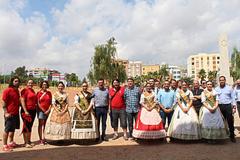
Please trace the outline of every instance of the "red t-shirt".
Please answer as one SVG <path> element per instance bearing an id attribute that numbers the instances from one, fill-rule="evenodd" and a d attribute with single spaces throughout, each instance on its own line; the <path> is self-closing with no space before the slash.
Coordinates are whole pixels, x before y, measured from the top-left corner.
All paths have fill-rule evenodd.
<path id="1" fill-rule="evenodd" d="M 39 91 L 37 94 L 37 99 L 42 109 L 43 107 L 44 111 L 43 112 L 47 111 L 49 108 L 52 102 L 52 95 L 50 91 L 46 91 L 46 92 Z"/>
<path id="2" fill-rule="evenodd" d="M 34 90 L 30 88 L 26 88 L 22 90 L 21 93 L 21 97 L 24 99 L 27 111 L 28 110 L 34 110 L 36 109 L 37 101 L 37 97 Z"/>
<path id="3" fill-rule="evenodd" d="M 18 89 L 14 89 L 13 87 L 9 87 L 3 91 L 2 99 L 6 104 L 7 113 L 11 114 L 12 115 L 18 115 L 19 113 L 20 99 L 19 101 L 20 95 Z"/>
<path id="4" fill-rule="evenodd" d="M 116 109 L 122 109 L 126 108 L 124 98 L 124 87 L 120 87 L 119 92 L 118 90 L 116 94 L 115 93 L 116 92 L 116 90 L 113 88 L 112 87 L 109 91 L 110 99 L 111 103 L 109 104 L 111 104 L 111 108 Z M 116 95 L 114 97 L 114 93 Z M 114 98 L 111 98 L 112 97 Z"/>

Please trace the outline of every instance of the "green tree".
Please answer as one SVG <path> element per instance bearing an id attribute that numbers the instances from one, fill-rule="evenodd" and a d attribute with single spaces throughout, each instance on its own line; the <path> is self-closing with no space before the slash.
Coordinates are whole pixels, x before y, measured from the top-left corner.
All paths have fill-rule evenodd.
<path id="1" fill-rule="evenodd" d="M 159 71 L 160 79 L 163 80 L 164 80 L 169 76 L 168 65 L 162 65 Z"/>
<path id="2" fill-rule="evenodd" d="M 193 84 L 193 79 L 190 77 L 182 77 L 181 80 L 187 82 L 189 84 Z"/>
<path id="3" fill-rule="evenodd" d="M 69 74 L 67 72 L 66 76 L 65 74 L 66 80 L 70 86 L 75 86 L 80 85 L 80 81 L 77 75 L 75 74 L 77 73 L 73 73 Z"/>
<path id="4" fill-rule="evenodd" d="M 18 76 L 20 78 L 21 82 L 26 82 L 27 78 L 28 78 L 27 71 L 25 66 L 21 66 L 23 67 L 17 67 L 14 72 L 12 70 L 11 75 L 12 76 Z"/>
<path id="5" fill-rule="evenodd" d="M 206 71 L 203 69 L 201 69 L 198 74 L 200 79 L 203 80 L 206 78 Z"/>
<path id="6" fill-rule="evenodd" d="M 209 71 L 208 74 L 208 80 L 210 81 L 214 81 L 215 83 L 217 76 L 217 71 Z"/>
<path id="7" fill-rule="evenodd" d="M 126 80 L 126 74 L 124 66 L 120 64 L 115 60 L 117 51 L 116 46 L 114 46 L 118 43 L 116 43 L 114 38 L 110 38 L 107 42 L 106 44 L 103 44 L 95 46 L 95 52 L 93 57 L 92 57 L 90 69 L 89 74 L 88 72 L 87 76 L 91 83 L 92 84 L 96 83 L 96 80 L 100 78 L 102 78 L 110 82 L 114 79 L 117 78 L 122 82 L 125 80 Z"/>
<path id="8" fill-rule="evenodd" d="M 231 56 L 231 62 L 230 73 L 233 78 L 234 81 L 240 78 L 240 53 L 236 47 L 234 47 L 233 50 L 233 52 Z"/>

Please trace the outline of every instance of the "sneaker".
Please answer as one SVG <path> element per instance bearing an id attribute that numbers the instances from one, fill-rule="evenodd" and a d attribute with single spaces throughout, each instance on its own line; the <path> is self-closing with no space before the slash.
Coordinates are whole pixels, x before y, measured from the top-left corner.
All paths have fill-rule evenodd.
<path id="1" fill-rule="evenodd" d="M 115 133 L 112 139 L 113 140 L 114 140 L 118 139 L 118 135 L 116 134 Z"/>
<path id="2" fill-rule="evenodd" d="M 4 145 L 2 149 L 3 152 L 9 152 L 13 151 L 12 148 L 11 149 L 8 145 Z"/>
<path id="3" fill-rule="evenodd" d="M 9 143 L 8 146 L 8 147 L 12 148 L 16 148 L 18 145 L 13 141 Z"/>

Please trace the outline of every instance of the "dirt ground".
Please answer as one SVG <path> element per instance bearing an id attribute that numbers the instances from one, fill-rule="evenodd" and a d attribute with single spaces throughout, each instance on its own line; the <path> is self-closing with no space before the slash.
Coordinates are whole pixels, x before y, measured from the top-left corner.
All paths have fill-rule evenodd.
<path id="1" fill-rule="evenodd" d="M 53 143 L 43 146 L 38 145 L 38 141 L 37 126 L 38 124 L 37 119 L 35 119 L 32 136 L 32 140 L 36 145 L 31 149 L 23 147 L 23 140 L 22 135 L 19 134 L 21 130 L 17 130 L 15 136 L 15 140 L 20 146 L 10 153 L 4 153 L 0 149 L 0 160 L 11 160 L 15 159 L 26 160 L 51 160 L 56 159 L 60 160 L 64 159 L 75 160 L 93 160 L 97 159 L 106 160 L 113 160 L 111 159 L 120 160 L 157 160 L 161 159 L 168 160 L 184 160 L 182 159 L 191 160 L 225 160 L 229 159 L 234 160 L 240 160 L 240 133 L 236 130 L 237 139 L 237 143 L 232 143 L 228 140 L 220 143 L 213 144 L 209 144 L 201 141 L 191 142 L 181 142 L 177 141 L 169 143 L 162 141 L 157 140 L 151 141 L 124 141 L 122 137 L 116 140 L 111 140 L 112 134 L 113 132 L 110 125 L 108 116 L 108 120 L 107 133 L 109 138 L 109 142 L 96 143 L 93 141 L 68 141 L 57 143 Z M 75 94 L 80 90 L 71 88 L 66 90 L 69 94 L 70 104 L 70 107 L 73 102 L 73 98 Z M 4 110 L 0 109 L 0 132 L 2 133 L 4 128 L 3 119 L 3 111 Z M 238 130 L 240 130 L 240 120 L 237 114 L 235 114 L 235 125 Z M 2 143 L 2 136 L 0 136 L 0 143 Z M 54 92 L 56 89 L 50 89 Z"/>

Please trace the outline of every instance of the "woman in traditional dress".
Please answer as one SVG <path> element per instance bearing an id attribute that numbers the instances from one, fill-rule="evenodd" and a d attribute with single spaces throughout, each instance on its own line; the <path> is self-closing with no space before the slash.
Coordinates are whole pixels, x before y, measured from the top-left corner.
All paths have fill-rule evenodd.
<path id="1" fill-rule="evenodd" d="M 82 91 L 74 97 L 75 101 L 74 104 L 75 108 L 73 112 L 72 122 L 71 137 L 73 139 L 97 139 L 98 137 L 96 123 L 96 119 L 94 115 L 92 107 L 93 107 L 92 95 L 89 91 L 88 93 L 88 85 L 85 81 L 82 85 Z"/>
<path id="2" fill-rule="evenodd" d="M 48 116 L 51 110 L 52 99 L 52 95 L 50 91 L 48 91 L 49 86 L 48 81 L 43 81 L 40 83 L 40 87 L 41 89 L 37 94 L 37 98 L 38 104 L 37 111 L 39 122 L 38 128 L 39 140 L 40 145 L 42 145 L 46 144 L 45 135 L 44 133 L 45 131 L 46 122 L 48 118 Z"/>
<path id="3" fill-rule="evenodd" d="M 132 134 L 134 138 L 145 139 L 157 139 L 164 138 L 166 137 L 166 133 L 164 128 L 163 125 L 162 120 L 160 116 L 159 111 L 160 109 L 158 104 L 157 103 L 155 95 L 151 88 L 151 84 L 147 82 L 146 87 L 146 91 L 143 92 L 140 99 L 141 109 L 139 112 L 134 129 Z"/>
<path id="4" fill-rule="evenodd" d="M 45 135 L 47 140 L 65 140 L 70 139 L 71 133 L 70 135 L 71 127 L 71 120 L 68 108 L 69 107 L 68 100 L 68 95 L 64 90 L 65 86 L 63 82 L 59 82 L 57 86 L 58 90 L 53 96 L 53 100 L 52 111 L 50 114 L 50 117 L 48 122 L 47 123 Z"/>
<path id="5" fill-rule="evenodd" d="M 212 86 L 212 82 L 208 81 L 207 84 L 207 88 L 202 92 L 201 97 L 203 104 L 203 105 L 200 110 L 199 120 L 200 122 L 202 138 L 210 140 L 227 139 L 228 139 L 228 132 L 224 122 L 224 119 L 218 106 L 218 98 L 215 91 Z"/>
<path id="6" fill-rule="evenodd" d="M 183 140 L 197 140 L 201 138 L 200 133 L 201 135 L 200 130 L 199 124 L 198 117 L 196 112 L 192 106 L 192 100 L 193 95 L 191 91 L 187 89 L 187 84 L 186 82 L 182 82 L 182 88 L 178 90 L 176 94 L 177 100 L 177 105 L 174 112 L 173 117 L 168 129 L 168 135 L 169 137 Z"/>

